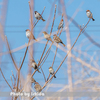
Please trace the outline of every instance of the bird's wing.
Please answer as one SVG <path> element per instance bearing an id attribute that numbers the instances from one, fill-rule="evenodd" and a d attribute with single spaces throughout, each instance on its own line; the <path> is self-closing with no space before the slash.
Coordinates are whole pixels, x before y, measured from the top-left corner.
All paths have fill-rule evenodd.
<path id="1" fill-rule="evenodd" d="M 57 35 L 56 39 L 60 42 L 62 41 Z"/>

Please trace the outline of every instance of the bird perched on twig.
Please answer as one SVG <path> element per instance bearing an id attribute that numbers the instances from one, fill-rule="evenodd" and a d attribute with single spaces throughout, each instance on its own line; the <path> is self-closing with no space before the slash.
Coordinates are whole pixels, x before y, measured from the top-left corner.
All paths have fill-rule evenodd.
<path id="1" fill-rule="evenodd" d="M 35 14 L 35 18 L 38 20 L 42 19 L 40 20 L 45 21 L 41 15 L 42 14 L 40 14 L 36 11 L 33 13 Z"/>
<path id="2" fill-rule="evenodd" d="M 31 78 L 31 83 L 35 83 L 36 82 L 34 78 L 32 76 Z"/>
<path id="3" fill-rule="evenodd" d="M 43 33 L 45 38 L 50 41 L 53 42 L 50 36 L 47 32 L 44 31 Z"/>
<path id="4" fill-rule="evenodd" d="M 37 41 L 34 36 L 34 35 L 30 33 L 32 32 L 28 29 L 24 30 L 26 31 L 26 36 L 29 40 L 29 38 L 33 39 Z"/>
<path id="5" fill-rule="evenodd" d="M 64 22 L 62 18 L 59 24 L 58 29 L 63 28 Z"/>
<path id="6" fill-rule="evenodd" d="M 39 70 L 37 63 L 32 59 L 32 67 L 40 73 L 41 73 Z"/>
<path id="7" fill-rule="evenodd" d="M 37 92 L 41 92 L 42 88 L 40 84 L 37 82 L 35 82 L 35 86 L 34 87 Z"/>
<path id="8" fill-rule="evenodd" d="M 94 19 L 92 14 L 90 10 L 86 10 L 86 14 L 88 18 L 92 18 L 93 22 L 94 21 L 96 20 Z"/>
<path id="9" fill-rule="evenodd" d="M 53 68 L 51 67 L 49 67 L 49 73 L 52 75 L 55 73 Z M 55 78 L 56 78 L 55 74 L 54 77 Z"/>
<path id="10" fill-rule="evenodd" d="M 53 36 L 53 40 L 57 43 L 61 43 L 65 48 L 65 45 L 59 37 L 55 34 Z"/>

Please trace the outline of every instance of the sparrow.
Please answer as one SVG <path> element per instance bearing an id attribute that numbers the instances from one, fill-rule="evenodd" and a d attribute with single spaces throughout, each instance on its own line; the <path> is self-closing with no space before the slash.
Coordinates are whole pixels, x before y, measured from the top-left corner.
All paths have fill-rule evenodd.
<path id="1" fill-rule="evenodd" d="M 63 28 L 64 22 L 62 18 L 59 24 L 58 29 Z"/>
<path id="2" fill-rule="evenodd" d="M 59 37 L 55 34 L 53 36 L 53 40 L 57 43 L 61 43 L 65 48 L 65 45 Z"/>
<path id="3" fill-rule="evenodd" d="M 90 10 L 86 10 L 86 14 L 88 18 L 92 18 L 93 22 L 94 21 L 96 20 L 94 19 L 92 14 Z"/>
<path id="4" fill-rule="evenodd" d="M 35 82 L 35 86 L 34 87 L 37 92 L 41 92 L 42 88 L 40 84 L 37 82 Z"/>
<path id="5" fill-rule="evenodd" d="M 35 83 L 36 82 L 34 78 L 32 76 L 31 78 L 31 83 Z"/>
<path id="6" fill-rule="evenodd" d="M 33 60 L 32 61 L 32 67 L 40 73 L 41 73 L 39 70 L 37 63 Z"/>
<path id="7" fill-rule="evenodd" d="M 49 41 L 53 42 L 50 36 L 47 32 L 44 31 L 43 33 L 45 38 L 48 40 L 51 40 Z"/>
<path id="8" fill-rule="evenodd" d="M 28 29 L 24 30 L 26 31 L 26 36 L 29 40 L 29 38 L 36 40 L 33 34 L 32 33 L 32 38 L 31 35 L 31 31 Z"/>
<path id="9" fill-rule="evenodd" d="M 49 73 L 52 75 L 55 73 L 53 68 L 51 67 L 49 67 Z M 56 78 L 55 74 L 54 77 L 55 78 Z"/>
<path id="10" fill-rule="evenodd" d="M 45 21 L 41 15 L 42 14 L 40 14 L 36 11 L 33 13 L 35 14 L 35 18 L 38 20 L 42 19 L 40 20 Z"/>

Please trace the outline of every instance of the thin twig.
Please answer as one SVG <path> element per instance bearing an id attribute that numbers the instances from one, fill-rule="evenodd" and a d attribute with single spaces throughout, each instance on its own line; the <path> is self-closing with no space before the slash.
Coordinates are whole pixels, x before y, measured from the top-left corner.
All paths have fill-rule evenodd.
<path id="1" fill-rule="evenodd" d="M 47 54 L 44 59 L 44 60 L 40 66 L 40 69 L 41 67 L 44 63 L 48 56 L 50 52 L 50 49 Z"/>
<path id="2" fill-rule="evenodd" d="M 53 43 L 53 41 L 50 46 L 44 56 L 39 65 L 42 63 L 48 52 L 50 50 Z"/>
<path id="3" fill-rule="evenodd" d="M 16 91 L 18 91 L 19 82 L 20 78 L 20 70 L 18 70 L 18 78 L 17 83 L 17 87 Z"/>
<path id="4" fill-rule="evenodd" d="M 16 79 L 14 75 L 12 70 L 11 73 L 12 71 L 12 75 L 14 79 L 15 81 Z"/>
<path id="5" fill-rule="evenodd" d="M 16 92 L 18 92 L 19 88 L 18 89 L 20 77 L 20 70 L 18 70 L 18 78 L 17 83 Z M 18 96 L 17 96 L 13 99 L 17 100 Z"/>
<path id="6" fill-rule="evenodd" d="M 12 76 L 10 76 L 12 84 L 12 86 L 14 86 L 13 83 Z"/>
<path id="7" fill-rule="evenodd" d="M 29 38 L 28 44 L 24 55 L 24 56 L 21 64 L 19 70 L 21 70 L 23 64 L 28 50 L 29 45 L 28 47 L 30 40 Z"/>
<path id="8" fill-rule="evenodd" d="M 45 82 L 46 82 L 46 78 L 44 73 L 41 67 L 41 70 L 43 74 Z"/>
<path id="9" fill-rule="evenodd" d="M 10 51 L 11 51 L 10 48 L 7 38 L 7 36 L 5 36 L 7 44 L 11 58 L 16 69 L 18 70 L 17 64 L 16 63 L 11 52 Z"/>
<path id="10" fill-rule="evenodd" d="M 5 81 L 8 85 L 12 91 L 13 91 L 13 90 L 9 84 L 4 76 L 2 71 L 0 67 L 0 69 L 1 73 Z"/>
<path id="11" fill-rule="evenodd" d="M 12 72 L 11 70 L 14 81 L 13 88 L 16 84 L 16 79 L 13 73 L 13 70 Z"/>
<path id="12" fill-rule="evenodd" d="M 39 66 L 42 58 L 46 49 L 48 43 L 48 39 L 47 41 L 42 54 L 38 63 L 38 67 Z M 55 4 L 55 9 L 53 21 L 51 29 L 50 34 L 51 35 L 53 28 L 55 19 L 56 11 L 56 6 Z"/>

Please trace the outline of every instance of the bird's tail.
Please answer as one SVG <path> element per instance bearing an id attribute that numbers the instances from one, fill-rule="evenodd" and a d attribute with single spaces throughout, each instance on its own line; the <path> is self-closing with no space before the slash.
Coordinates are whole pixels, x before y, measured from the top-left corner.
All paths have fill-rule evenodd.
<path id="1" fill-rule="evenodd" d="M 65 47 L 65 45 L 61 40 L 60 44 L 61 42 L 64 47 Z"/>
<path id="2" fill-rule="evenodd" d="M 36 70 L 40 73 L 41 73 L 39 70 L 39 69 Z"/>
<path id="3" fill-rule="evenodd" d="M 36 41 L 39 41 L 34 37 L 33 35 L 33 39 Z"/>
<path id="4" fill-rule="evenodd" d="M 56 78 L 55 74 L 54 77 L 55 78 Z"/>
<path id="5" fill-rule="evenodd" d="M 35 41 L 38 41 L 36 38 Z"/>
<path id="6" fill-rule="evenodd" d="M 42 17 L 42 21 L 46 21 L 43 19 Z"/>
<path id="7" fill-rule="evenodd" d="M 66 46 L 64 45 L 66 44 L 62 43 L 64 47 Z"/>
<path id="8" fill-rule="evenodd" d="M 93 21 L 96 21 L 94 20 L 96 19 L 92 18 Z"/>
<path id="9" fill-rule="evenodd" d="M 35 37 L 33 36 L 34 41 L 35 39 Z"/>

